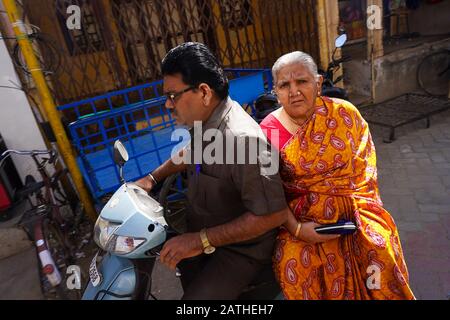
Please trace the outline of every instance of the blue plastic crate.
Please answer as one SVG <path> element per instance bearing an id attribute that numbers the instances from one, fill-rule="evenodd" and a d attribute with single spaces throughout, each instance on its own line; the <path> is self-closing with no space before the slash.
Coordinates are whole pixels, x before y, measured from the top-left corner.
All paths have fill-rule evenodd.
<path id="1" fill-rule="evenodd" d="M 156 168 L 169 158 L 173 149 L 180 141 L 171 141 L 171 136 L 176 127 L 170 113 L 164 106 L 166 97 L 161 97 L 162 91 L 162 81 L 156 81 L 151 83 L 108 93 L 103 95 L 60 106 L 58 109 L 73 112 L 77 120 L 70 124 L 69 128 L 73 143 L 78 153 L 77 161 L 83 176 L 94 198 L 97 202 L 106 194 L 115 191 L 120 185 L 118 170 L 113 160 L 113 145 L 115 140 L 120 139 L 126 146 L 131 159 L 125 165 L 124 172 L 126 180 L 136 180 Z M 270 70 L 264 69 L 226 69 L 230 76 L 230 97 L 246 107 L 251 115 L 256 114 L 253 104 L 258 96 L 272 89 L 272 79 Z"/>

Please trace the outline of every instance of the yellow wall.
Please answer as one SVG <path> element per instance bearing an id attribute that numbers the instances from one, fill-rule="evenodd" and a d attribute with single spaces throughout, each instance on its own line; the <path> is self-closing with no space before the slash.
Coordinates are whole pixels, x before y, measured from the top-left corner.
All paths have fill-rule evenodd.
<path id="1" fill-rule="evenodd" d="M 258 2 L 257 0 L 252 0 L 252 14 L 254 25 L 256 30 L 253 29 L 253 24 L 236 30 L 228 30 L 230 40 L 234 53 L 239 44 L 238 40 L 239 40 L 243 49 L 243 59 L 240 59 L 239 54 L 232 54 L 236 57 L 234 60 L 235 65 L 237 65 L 256 60 L 258 59 L 258 57 L 255 49 L 251 49 L 252 53 L 251 57 L 246 49 L 246 45 L 247 39 L 254 47 L 255 42 L 263 39 L 260 20 Z M 224 53 L 221 53 L 222 62 L 224 66 L 230 66 L 231 62 L 228 55 L 226 35 L 223 27 L 220 23 L 216 29 L 217 40 L 221 50 Z M 215 1 L 211 1 L 214 15 L 219 18 L 221 14 L 219 2 Z M 265 54 L 261 45 L 259 52 L 260 58 L 264 58 Z M 256 35 L 257 39 L 255 39 L 255 31 Z"/>

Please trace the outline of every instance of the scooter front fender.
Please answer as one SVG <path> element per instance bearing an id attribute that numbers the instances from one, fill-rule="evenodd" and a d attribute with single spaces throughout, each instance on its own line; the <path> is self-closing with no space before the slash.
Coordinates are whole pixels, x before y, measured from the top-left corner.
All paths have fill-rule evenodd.
<path id="1" fill-rule="evenodd" d="M 134 298 L 136 289 L 137 279 L 137 271 L 135 266 L 130 260 L 106 253 L 103 257 L 102 261 L 97 266 L 98 273 L 101 275 L 101 281 L 95 288 L 90 280 L 85 290 L 82 299 L 85 300 L 130 300 Z"/>

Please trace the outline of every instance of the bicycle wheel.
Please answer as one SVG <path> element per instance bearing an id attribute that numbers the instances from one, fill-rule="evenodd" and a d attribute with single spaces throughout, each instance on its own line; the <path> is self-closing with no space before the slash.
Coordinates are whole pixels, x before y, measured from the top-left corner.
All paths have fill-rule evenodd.
<path id="1" fill-rule="evenodd" d="M 53 74 L 58 73 L 62 63 L 62 50 L 60 46 L 48 35 L 43 33 L 34 33 L 29 36 L 30 41 L 34 44 L 33 48 L 37 46 L 40 50 L 33 49 L 34 53 L 42 67 L 42 71 L 45 76 Z M 28 68 L 24 57 L 20 47 L 17 42 L 13 49 L 13 62 L 27 75 L 31 74 Z M 52 57 L 48 59 L 44 59 L 44 57 Z"/>
<path id="2" fill-rule="evenodd" d="M 433 96 L 447 96 L 449 92 L 450 74 L 450 50 L 445 50 L 426 56 L 422 61 L 418 67 L 417 76 L 418 83 L 421 89 Z"/>

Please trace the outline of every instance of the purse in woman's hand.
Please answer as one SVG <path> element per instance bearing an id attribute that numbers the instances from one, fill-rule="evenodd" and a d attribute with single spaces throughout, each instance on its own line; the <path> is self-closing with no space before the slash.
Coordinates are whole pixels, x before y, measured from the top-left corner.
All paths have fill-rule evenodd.
<path id="1" fill-rule="evenodd" d="M 341 220 L 334 224 L 329 224 L 318 227 L 315 228 L 315 231 L 320 234 L 339 234 L 344 235 L 353 234 L 357 229 L 356 225 L 351 221 Z"/>

